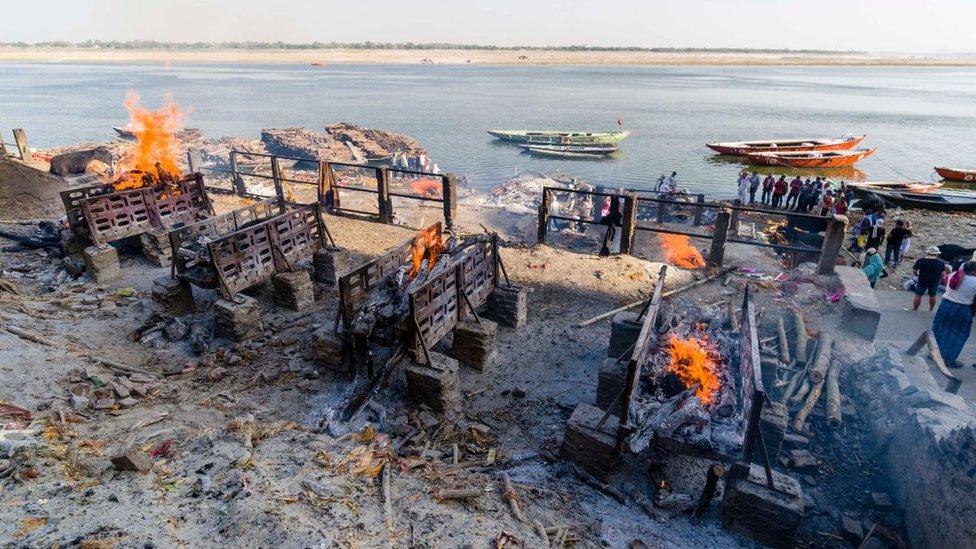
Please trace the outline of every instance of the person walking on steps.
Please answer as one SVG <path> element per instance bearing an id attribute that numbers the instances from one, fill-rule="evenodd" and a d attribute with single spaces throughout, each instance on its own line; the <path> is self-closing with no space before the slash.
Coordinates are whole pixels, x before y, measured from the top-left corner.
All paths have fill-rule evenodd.
<path id="1" fill-rule="evenodd" d="M 932 329 L 941 354 L 947 366 L 954 368 L 961 368 L 957 360 L 971 333 L 973 321 L 974 301 L 976 297 L 976 261 L 969 260 L 950 276 L 947 288 L 933 320 Z"/>
<path id="2" fill-rule="evenodd" d="M 920 258 L 913 264 L 913 271 L 917 279 L 912 289 L 914 293 L 913 310 L 917 312 L 924 294 L 929 294 L 929 311 L 934 310 L 938 291 L 943 274 L 946 270 L 947 264 L 939 258 L 940 252 L 939 247 L 931 246 L 926 249 L 926 257 Z"/>
<path id="3" fill-rule="evenodd" d="M 881 277 L 884 270 L 884 266 L 880 256 L 875 248 L 869 248 L 866 253 L 863 270 L 872 288 L 874 288 L 877 282 Z"/>

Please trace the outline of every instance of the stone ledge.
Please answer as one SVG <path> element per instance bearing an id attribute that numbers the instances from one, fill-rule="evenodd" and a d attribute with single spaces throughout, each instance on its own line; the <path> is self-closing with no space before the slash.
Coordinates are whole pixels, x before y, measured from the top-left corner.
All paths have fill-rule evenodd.
<path id="1" fill-rule="evenodd" d="M 846 266 L 836 266 L 836 272 L 844 292 L 842 317 L 840 323 L 848 330 L 861 336 L 870 341 L 874 341 L 881 315 L 880 307 L 874 292 L 863 272 L 857 268 Z"/>

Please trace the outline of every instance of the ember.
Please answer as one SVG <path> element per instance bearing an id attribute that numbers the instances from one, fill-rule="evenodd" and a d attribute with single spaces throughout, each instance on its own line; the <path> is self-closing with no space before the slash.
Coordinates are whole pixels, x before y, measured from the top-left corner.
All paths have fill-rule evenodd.
<path id="1" fill-rule="evenodd" d="M 424 197 L 440 197 L 442 193 L 442 184 L 440 180 L 425 179 L 427 178 L 414 180 L 410 183 L 412 191 Z"/>
<path id="2" fill-rule="evenodd" d="M 422 229 L 418 235 L 413 239 L 412 250 L 412 265 L 407 277 L 412 281 L 417 275 L 421 269 L 423 261 L 426 257 L 428 273 L 432 271 L 440 254 L 445 249 L 437 226 L 433 226 L 427 229 Z"/>
<path id="3" fill-rule="evenodd" d="M 178 145 L 175 135 L 182 125 L 183 113 L 179 106 L 169 97 L 165 98 L 163 107 L 157 111 L 151 111 L 141 106 L 138 94 L 131 91 L 127 96 L 125 104 L 130 116 L 129 126 L 137 139 L 119 162 L 116 171 L 120 175 L 114 182 L 116 190 L 122 190 L 136 188 L 178 178 L 181 172 L 178 166 Z"/>
<path id="4" fill-rule="evenodd" d="M 721 388 L 721 383 L 718 371 L 719 365 L 714 348 L 705 337 L 700 339 L 692 337 L 683 340 L 671 334 L 669 345 L 671 359 L 667 370 L 674 374 L 689 388 L 697 385 L 696 395 L 704 407 L 713 403 Z"/>
<path id="5" fill-rule="evenodd" d="M 675 266 L 683 268 L 700 268 L 705 266 L 705 261 L 701 253 L 694 247 L 690 245 L 688 236 L 662 233 L 658 233 L 658 237 L 665 255 L 667 262 Z"/>

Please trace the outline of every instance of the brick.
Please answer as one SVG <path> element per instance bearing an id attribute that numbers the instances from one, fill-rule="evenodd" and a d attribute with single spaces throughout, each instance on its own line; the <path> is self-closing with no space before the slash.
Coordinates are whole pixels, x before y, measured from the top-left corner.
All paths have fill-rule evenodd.
<path id="1" fill-rule="evenodd" d="M 117 250 L 113 247 L 108 245 L 94 246 L 85 247 L 83 254 L 86 267 L 90 277 L 99 284 L 103 284 L 115 281 L 121 278 L 121 268 L 119 262 Z"/>
<path id="2" fill-rule="evenodd" d="M 596 407 L 604 410 L 608 410 L 615 399 L 617 400 L 616 404 L 613 408 L 612 412 L 617 415 L 623 406 L 623 400 L 617 398 L 625 386 L 627 373 L 627 364 L 619 364 L 615 358 L 608 358 L 603 360 L 598 373 L 598 381 L 596 393 Z"/>
<path id="3" fill-rule="evenodd" d="M 219 298 L 214 304 L 215 320 L 215 333 L 217 337 L 225 337 L 240 341 L 261 335 L 263 329 L 257 301 L 246 295 L 238 294 L 234 301 Z"/>
<path id="4" fill-rule="evenodd" d="M 607 352 L 607 357 L 615 359 L 626 353 L 631 346 L 636 342 L 642 327 L 641 323 L 638 319 L 639 312 L 622 311 L 613 316 L 611 323 L 611 334 Z"/>
<path id="5" fill-rule="evenodd" d="M 162 304 L 169 313 L 176 315 L 188 314 L 194 312 L 196 308 L 191 287 L 189 282 L 176 278 L 172 278 L 167 276 L 154 279 L 151 292 L 153 299 Z"/>
<path id="6" fill-rule="evenodd" d="M 319 250 L 314 254 L 312 259 L 315 281 L 333 286 L 337 283 L 339 275 L 343 272 L 345 264 L 348 262 L 348 254 L 339 248 L 330 247 Z"/>
<path id="7" fill-rule="evenodd" d="M 763 544 L 775 547 L 794 547 L 795 533 L 803 517 L 804 509 L 804 499 L 799 482 L 793 478 L 772 470 L 773 488 L 768 487 L 763 467 L 756 464 L 737 463 L 733 466 L 727 479 L 722 504 L 722 521 L 726 528 L 750 536 Z"/>
<path id="8" fill-rule="evenodd" d="M 133 447 L 125 452 L 111 458 L 111 462 L 116 469 L 122 471 L 129 471 L 144 472 L 149 470 L 152 465 L 152 461 L 146 453 L 137 448 Z"/>
<path id="9" fill-rule="evenodd" d="M 439 412 L 451 412 L 457 409 L 460 398 L 458 387 L 458 361 L 440 353 L 430 352 L 432 365 L 411 362 L 405 369 L 405 374 L 407 385 L 407 397 L 414 401 L 428 406 L 432 409 Z"/>
<path id="10" fill-rule="evenodd" d="M 497 324 L 491 320 L 483 319 L 479 322 L 473 319 L 460 321 L 454 329 L 452 352 L 453 357 L 463 364 L 482 372 L 491 369 L 498 357 L 495 348 L 495 337 L 497 329 Z"/>
<path id="11" fill-rule="evenodd" d="M 309 273 L 304 270 L 294 270 L 296 271 L 278 273 L 272 277 L 272 283 L 274 290 L 275 300 L 278 305 L 295 311 L 302 311 L 308 309 L 314 302 L 314 290 Z"/>
<path id="12" fill-rule="evenodd" d="M 561 457 L 575 462 L 583 469 L 605 482 L 621 457 L 617 449 L 616 434 L 619 419 L 611 414 L 600 428 L 596 428 L 605 413 L 602 409 L 580 402 L 567 422 L 563 443 L 560 449 Z"/>
<path id="13" fill-rule="evenodd" d="M 486 316 L 503 325 L 517 329 L 523 327 L 527 321 L 527 289 L 517 285 L 498 285 L 489 296 Z"/>
<path id="14" fill-rule="evenodd" d="M 312 346 L 314 359 L 317 364 L 332 370 L 341 371 L 347 371 L 347 363 L 345 353 L 345 343 L 343 338 L 339 335 L 334 333 L 332 326 L 323 326 L 312 333 Z"/>

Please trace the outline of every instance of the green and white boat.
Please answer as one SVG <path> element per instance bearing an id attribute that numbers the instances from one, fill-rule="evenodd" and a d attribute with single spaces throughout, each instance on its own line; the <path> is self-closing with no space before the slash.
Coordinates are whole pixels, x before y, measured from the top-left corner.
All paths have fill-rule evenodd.
<path id="1" fill-rule="evenodd" d="M 520 143 L 544 144 L 553 145 L 580 145 L 617 144 L 631 134 L 629 131 L 605 132 L 545 131 L 541 130 L 487 130 L 487 132 L 498 139 Z"/>

